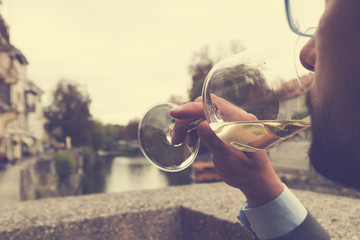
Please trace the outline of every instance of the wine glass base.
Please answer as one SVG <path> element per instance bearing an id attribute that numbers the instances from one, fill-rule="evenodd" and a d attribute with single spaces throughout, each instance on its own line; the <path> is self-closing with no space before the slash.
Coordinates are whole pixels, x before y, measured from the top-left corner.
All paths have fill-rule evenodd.
<path id="1" fill-rule="evenodd" d="M 148 110 L 142 118 L 139 124 L 138 133 L 140 146 L 143 154 L 150 162 L 160 169 L 169 172 L 175 172 L 180 171 L 190 166 L 195 159 L 199 149 L 199 140 L 195 146 L 188 146 L 186 142 L 174 146 L 171 142 L 171 131 L 176 120 L 170 116 L 170 110 L 178 105 L 167 103 L 163 103 L 155 106 Z"/>

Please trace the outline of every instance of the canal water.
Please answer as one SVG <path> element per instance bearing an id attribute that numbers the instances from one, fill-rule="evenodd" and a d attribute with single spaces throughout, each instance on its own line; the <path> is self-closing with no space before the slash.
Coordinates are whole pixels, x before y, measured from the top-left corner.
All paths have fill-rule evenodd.
<path id="1" fill-rule="evenodd" d="M 87 174 L 88 176 L 85 185 L 84 193 L 106 193 L 130 191 L 137 190 L 154 189 L 169 186 L 190 184 L 192 183 L 191 174 L 191 168 L 175 173 L 168 173 L 160 170 L 153 165 L 141 156 L 135 157 L 117 156 L 115 157 L 102 157 Z"/>
<path id="2" fill-rule="evenodd" d="M 134 158 L 126 157 L 115 157 L 112 161 L 111 167 L 109 173 L 106 177 L 105 182 L 105 187 L 104 192 L 117 192 L 133 190 L 146 189 L 151 189 L 163 187 L 168 186 L 169 182 L 165 174 L 163 173 L 145 159 L 141 157 Z"/>

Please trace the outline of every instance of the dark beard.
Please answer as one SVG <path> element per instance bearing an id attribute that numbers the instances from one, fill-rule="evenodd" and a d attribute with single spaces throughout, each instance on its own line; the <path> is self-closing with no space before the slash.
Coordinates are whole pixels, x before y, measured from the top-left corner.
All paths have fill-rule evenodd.
<path id="1" fill-rule="evenodd" d="M 360 190 L 360 161 L 359 150 L 350 147 L 351 143 L 345 141 L 351 141 L 351 139 L 339 139 L 337 135 L 334 132 L 334 126 L 331 125 L 334 123 L 328 113 L 329 113 L 324 105 L 321 109 L 316 109 L 315 112 L 311 102 L 311 96 L 309 91 L 307 98 L 307 103 L 312 119 L 312 142 L 309 154 L 310 162 L 318 173 L 327 178 L 342 185 Z"/>

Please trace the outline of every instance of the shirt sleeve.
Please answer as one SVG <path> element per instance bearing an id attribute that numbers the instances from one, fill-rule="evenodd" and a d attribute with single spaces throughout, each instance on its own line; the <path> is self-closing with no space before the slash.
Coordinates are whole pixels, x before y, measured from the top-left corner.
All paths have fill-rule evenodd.
<path id="1" fill-rule="evenodd" d="M 243 205 L 239 213 L 238 218 L 249 230 L 255 234 L 257 238 L 262 240 L 280 237 L 290 232 L 302 223 L 306 217 L 308 212 L 307 211 L 297 198 L 284 184 L 284 191 L 274 200 L 261 206 L 254 208 L 250 208 L 246 201 Z"/>

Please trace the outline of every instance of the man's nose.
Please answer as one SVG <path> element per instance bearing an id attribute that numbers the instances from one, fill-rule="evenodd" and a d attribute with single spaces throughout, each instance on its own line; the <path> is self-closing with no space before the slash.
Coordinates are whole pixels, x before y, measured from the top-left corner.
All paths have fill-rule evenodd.
<path id="1" fill-rule="evenodd" d="M 314 71 L 315 69 L 316 56 L 315 45 L 315 38 L 311 38 L 304 46 L 301 51 L 300 54 L 300 61 L 301 63 L 304 67 L 305 68 L 310 71 Z"/>

